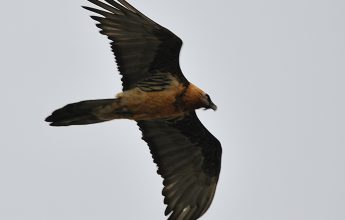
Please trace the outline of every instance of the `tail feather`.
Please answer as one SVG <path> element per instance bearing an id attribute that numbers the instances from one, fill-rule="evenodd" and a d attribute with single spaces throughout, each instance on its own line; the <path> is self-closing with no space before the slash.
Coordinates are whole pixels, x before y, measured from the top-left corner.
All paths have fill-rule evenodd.
<path id="1" fill-rule="evenodd" d="M 116 110 L 119 105 L 119 99 L 102 99 L 100 100 L 90 100 L 74 103 L 69 104 L 61 108 L 54 111 L 50 116 L 45 119 L 45 121 L 50 122 L 50 126 L 59 126 L 80 125 L 98 123 L 110 120 L 116 118 Z"/>

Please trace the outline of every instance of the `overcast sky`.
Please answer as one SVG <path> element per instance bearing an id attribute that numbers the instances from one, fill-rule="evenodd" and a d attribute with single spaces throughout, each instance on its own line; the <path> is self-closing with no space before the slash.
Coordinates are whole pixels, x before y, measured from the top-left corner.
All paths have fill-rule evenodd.
<path id="1" fill-rule="evenodd" d="M 207 128 L 221 141 L 223 148 L 222 170 L 216 195 L 210 209 L 201 219 L 206 220 L 345 220 L 345 27 L 345 0 L 291 0 L 287 1 L 261 0 L 230 1 L 226 0 L 205 1 L 197 0 L 130 0 L 132 4 L 155 21 L 171 30 L 184 41 L 181 56 L 181 67 L 186 77 L 209 94 L 218 106 L 218 112 L 198 110 L 198 115 Z M 87 4 L 86 0 L 68 1 L 5 1 L 1 4 L 0 69 L 1 127 L 0 150 L 0 220 L 62 220 L 166 219 L 163 214 L 162 179 L 156 173 L 148 148 L 134 122 L 122 120 L 93 125 L 57 128 L 48 126 L 43 120 L 55 109 L 69 103 L 88 99 L 111 98 L 121 90 L 121 83 L 107 39 L 99 34 L 87 11 L 79 6 Z"/>

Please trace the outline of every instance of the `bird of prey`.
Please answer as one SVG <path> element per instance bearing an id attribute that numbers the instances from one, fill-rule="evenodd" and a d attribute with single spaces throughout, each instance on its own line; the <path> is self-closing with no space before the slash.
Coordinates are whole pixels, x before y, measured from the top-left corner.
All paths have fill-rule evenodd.
<path id="1" fill-rule="evenodd" d="M 98 15 L 90 17 L 98 22 L 97 27 L 101 29 L 100 33 L 106 35 L 111 41 L 111 48 L 114 53 L 119 71 L 122 76 L 123 91 L 114 98 L 108 99 L 90 100 L 69 104 L 53 112 L 46 120 L 52 126 L 82 125 L 103 122 L 115 119 L 128 119 L 136 121 L 142 133 L 142 139 L 147 142 L 154 161 L 158 167 L 157 173 L 163 177 L 163 190 L 164 202 L 167 206 L 165 212 L 169 220 L 196 220 L 206 212 L 213 199 L 220 172 L 222 148 L 220 142 L 205 128 L 196 115 L 195 110 L 200 108 L 216 110 L 216 105 L 211 101 L 210 96 L 186 79 L 179 66 L 179 55 L 182 44 L 181 39 L 167 29 L 154 22 L 124 0 L 87 0 L 99 7 L 95 8 L 83 6 Z"/>

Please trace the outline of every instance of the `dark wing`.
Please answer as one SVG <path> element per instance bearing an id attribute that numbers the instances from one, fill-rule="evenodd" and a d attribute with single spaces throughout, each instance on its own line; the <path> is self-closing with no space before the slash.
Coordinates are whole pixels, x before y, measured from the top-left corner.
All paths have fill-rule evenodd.
<path id="1" fill-rule="evenodd" d="M 117 61 L 118 68 L 122 76 L 123 87 L 124 91 L 133 88 L 137 82 L 149 77 L 153 73 L 158 71 L 162 73 L 167 72 L 173 73 L 177 79 L 184 83 L 188 83 L 180 70 L 179 61 L 179 55 L 182 44 L 181 39 L 165 28 L 156 23 L 144 15 L 124 0 L 118 0 L 121 4 L 113 0 L 105 0 L 106 4 L 99 0 L 87 0 L 103 9 L 101 10 L 89 7 L 83 7 L 102 16 L 92 16 L 90 17 L 99 22 L 96 26 L 101 29 L 100 33 L 108 36 L 111 41 L 111 46 Z"/>
<path id="2" fill-rule="evenodd" d="M 155 163 L 158 165 L 158 173 L 164 178 L 163 185 L 164 183 L 163 195 L 165 196 L 164 203 L 167 204 L 165 215 L 171 214 L 168 220 L 194 220 L 203 215 L 212 202 L 216 187 L 220 171 L 221 163 L 221 155 L 222 151 L 220 142 L 202 125 L 194 111 L 187 116 L 170 120 L 165 120 L 139 121 L 138 124 L 143 134 L 143 138 L 148 144 Z"/>

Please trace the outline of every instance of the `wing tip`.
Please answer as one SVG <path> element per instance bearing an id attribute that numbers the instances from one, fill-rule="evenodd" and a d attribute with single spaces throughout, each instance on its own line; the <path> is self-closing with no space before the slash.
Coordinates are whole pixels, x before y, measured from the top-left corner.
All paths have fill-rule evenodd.
<path id="1" fill-rule="evenodd" d="M 66 126 L 65 124 L 57 122 L 56 119 L 56 118 L 53 114 L 51 115 L 46 118 L 45 119 L 44 121 L 49 123 L 49 126 L 55 127 L 60 126 Z"/>

